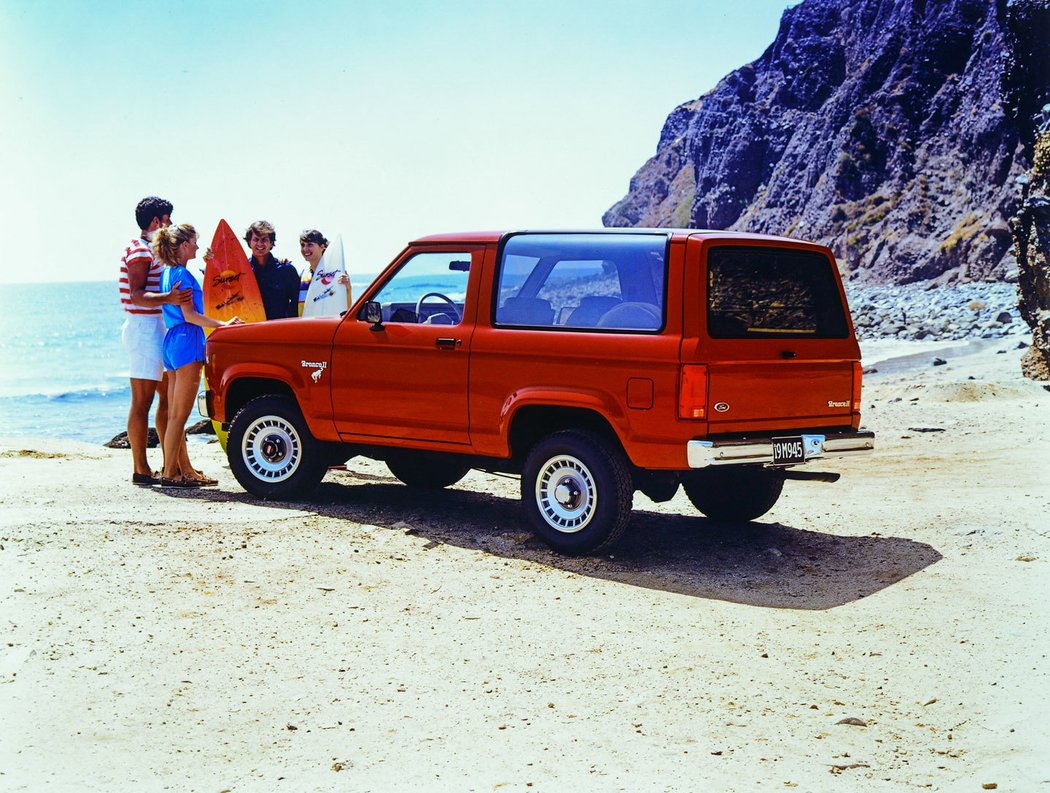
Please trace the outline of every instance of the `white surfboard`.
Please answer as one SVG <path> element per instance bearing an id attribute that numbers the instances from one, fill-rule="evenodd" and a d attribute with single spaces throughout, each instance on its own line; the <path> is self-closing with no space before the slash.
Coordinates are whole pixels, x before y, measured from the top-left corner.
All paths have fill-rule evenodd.
<path id="1" fill-rule="evenodd" d="M 341 236 L 337 236 L 326 249 L 314 273 L 304 301 L 302 317 L 337 316 L 348 309 L 346 287 L 338 281 L 339 276 L 346 271 Z"/>

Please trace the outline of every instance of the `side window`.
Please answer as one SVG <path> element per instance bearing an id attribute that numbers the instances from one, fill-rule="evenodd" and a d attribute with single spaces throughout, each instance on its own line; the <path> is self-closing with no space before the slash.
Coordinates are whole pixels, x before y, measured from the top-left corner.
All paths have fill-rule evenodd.
<path id="1" fill-rule="evenodd" d="M 500 263 L 495 319 L 497 325 L 535 328 L 655 331 L 663 326 L 664 292 L 667 237 L 662 234 L 522 234 L 513 236 L 505 243 Z"/>
<path id="2" fill-rule="evenodd" d="M 471 252 L 423 252 L 412 256 L 388 279 L 374 299 L 381 304 L 383 321 L 397 323 L 458 325 L 462 319 L 471 259 Z"/>

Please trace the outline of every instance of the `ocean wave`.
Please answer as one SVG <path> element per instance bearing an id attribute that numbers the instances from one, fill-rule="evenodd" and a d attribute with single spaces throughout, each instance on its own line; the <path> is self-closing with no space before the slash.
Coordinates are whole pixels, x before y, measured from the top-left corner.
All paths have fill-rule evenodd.
<path id="1" fill-rule="evenodd" d="M 122 384 L 103 385 L 66 388 L 42 389 L 38 387 L 14 388 L 6 387 L 0 388 L 0 399 L 9 402 L 17 401 L 38 402 L 74 402 L 127 396 L 130 392 L 130 384 L 126 381 Z"/>

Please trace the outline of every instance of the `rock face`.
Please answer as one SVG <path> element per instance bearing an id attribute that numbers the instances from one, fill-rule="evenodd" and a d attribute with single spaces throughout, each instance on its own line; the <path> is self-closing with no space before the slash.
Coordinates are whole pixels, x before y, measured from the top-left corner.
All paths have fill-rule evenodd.
<path id="1" fill-rule="evenodd" d="M 1015 254 L 1018 261 L 1018 289 L 1020 314 L 1032 329 L 1033 345 L 1022 360 L 1022 368 L 1027 377 L 1039 380 L 1050 380 L 1050 103 L 1050 82 L 1050 0 L 1040 2 L 1014 2 L 1009 7 L 1010 48 L 1005 84 L 1007 105 L 1016 109 L 1016 114 L 1020 119 L 1032 118 L 1036 122 L 1030 127 L 1021 126 L 1022 140 L 1032 168 L 1022 179 L 1021 208 L 1013 224 L 1016 239 Z M 1044 104 L 1037 114 L 1037 104 Z"/>
<path id="2" fill-rule="evenodd" d="M 858 283 L 963 282 L 974 280 L 1015 280 L 1018 272 L 1009 220 L 1019 210 L 1020 178 L 1028 166 L 1017 108 L 1004 101 L 1004 76 L 1008 61 L 1010 5 L 1042 4 L 1044 0 L 807 0 L 784 12 L 777 38 L 760 58 L 725 77 L 710 93 L 676 108 L 664 123 L 656 154 L 632 178 L 628 195 L 603 216 L 606 226 L 729 228 L 801 237 L 829 244 L 848 278 Z"/>
<path id="3" fill-rule="evenodd" d="M 1029 378 L 1040 380 L 1050 380 L 1050 107 L 1035 146 L 1035 161 L 1027 182 L 1021 209 L 1015 221 L 1016 253 L 1019 262 L 1018 305 L 1021 315 L 1032 329 L 1033 344 L 1022 363 L 1022 369 Z"/>

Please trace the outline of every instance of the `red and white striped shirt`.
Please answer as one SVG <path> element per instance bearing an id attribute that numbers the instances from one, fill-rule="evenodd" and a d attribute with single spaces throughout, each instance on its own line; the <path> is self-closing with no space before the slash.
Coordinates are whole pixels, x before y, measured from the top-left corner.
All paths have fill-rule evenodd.
<path id="1" fill-rule="evenodd" d="M 128 265 L 134 262 L 146 262 L 149 266 L 145 287 L 145 291 L 160 292 L 161 275 L 163 266 L 159 261 L 154 260 L 151 252 L 146 242 L 140 238 L 132 240 L 126 249 L 121 260 L 119 283 L 119 287 L 121 302 L 125 311 L 131 314 L 159 315 L 163 312 L 159 306 L 151 308 L 138 306 L 132 302 L 129 284 Z"/>

